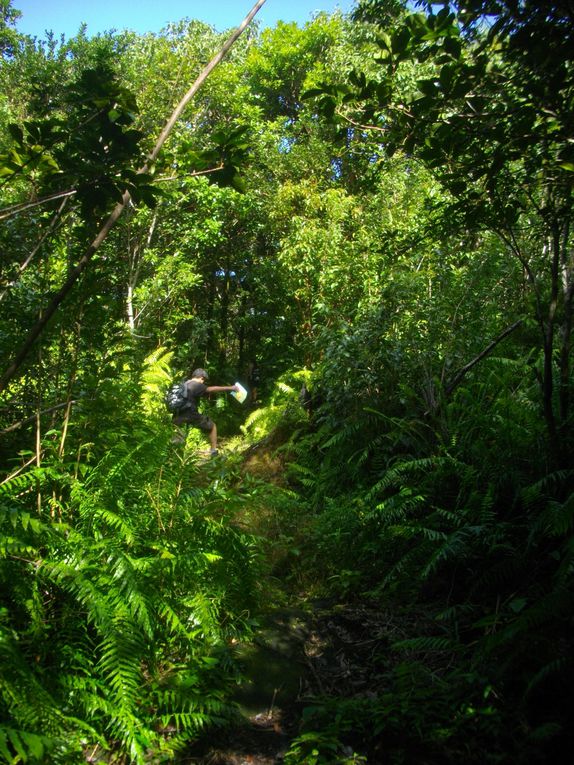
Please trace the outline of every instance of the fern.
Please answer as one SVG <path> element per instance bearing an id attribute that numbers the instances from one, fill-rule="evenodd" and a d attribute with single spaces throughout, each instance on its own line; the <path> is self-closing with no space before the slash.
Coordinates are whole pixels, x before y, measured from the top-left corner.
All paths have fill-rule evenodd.
<path id="1" fill-rule="evenodd" d="M 173 379 L 171 364 L 173 357 L 173 352 L 168 352 L 165 348 L 159 347 L 145 359 L 141 376 L 141 404 L 145 415 L 167 420 L 167 415 L 163 401 L 166 389 Z"/>
<path id="2" fill-rule="evenodd" d="M 32 470 L 5 483 L 0 494 L 0 520 L 3 537 L 0 577 L 14 595 L 12 602 L 31 604 L 31 610 L 7 611 L 4 646 L 13 646 L 0 655 L 1 666 L 12 664 L 11 674 L 3 671 L 0 698 L 11 731 L 0 746 L 23 758 L 53 742 L 53 761 L 69 762 L 83 740 L 108 749 L 118 748 L 129 761 L 142 764 L 153 750 L 171 756 L 203 726 L 220 723 L 230 715 L 223 695 L 234 673 L 223 661 L 212 659 L 215 652 L 221 652 L 228 635 L 241 636 L 255 591 L 254 548 L 249 537 L 206 513 L 222 516 L 245 502 L 240 491 L 231 501 L 225 478 L 204 486 L 192 483 L 198 475 L 193 456 L 167 450 L 171 429 L 160 424 L 146 432 L 145 424 L 125 437 L 93 464 L 65 476 L 58 465 L 54 470 Z M 57 523 L 38 517 L 33 508 L 37 491 L 55 487 L 58 481 L 64 486 Z M 157 722 L 161 718 L 178 733 L 159 730 Z M 18 633 L 23 636 L 20 644 L 8 636 Z M 177 671 L 170 669 L 176 656 L 180 661 Z"/>
<path id="3" fill-rule="evenodd" d="M 541 535 L 547 536 L 553 538 L 562 538 L 574 531 L 574 494 L 570 494 L 563 503 L 558 501 L 548 498 L 544 504 L 544 508 L 536 520 L 532 525 L 530 532 L 530 539 L 532 543 L 536 542 Z"/>
<path id="4" fill-rule="evenodd" d="M 58 745 L 58 741 L 49 737 L 10 727 L 4 726 L 0 724 L 0 755 L 6 763 L 23 762 L 33 761 L 42 762 L 46 761 L 47 756 Z"/>
<path id="5" fill-rule="evenodd" d="M 552 660 L 543 665 L 529 680 L 525 690 L 525 695 L 528 696 L 539 686 L 546 681 L 561 674 L 566 675 L 571 671 L 572 665 L 572 660 L 570 656 L 563 656 Z"/>
<path id="6" fill-rule="evenodd" d="M 0 625 L 0 662 L 2 669 L 0 676 L 0 710 L 2 706 L 13 722 L 12 726 L 0 725 L 0 752 L 6 756 L 6 752 L 13 751 L 6 761 L 11 761 L 17 756 L 24 760 L 44 757 L 44 753 L 53 752 L 53 762 L 65 762 L 68 757 L 80 749 L 76 721 L 60 709 L 57 699 L 44 687 L 43 679 L 27 659 L 23 649 L 13 632 L 8 631 L 4 625 Z M 83 732 L 92 730 L 89 725 L 82 725 Z"/>
<path id="7" fill-rule="evenodd" d="M 407 651 L 415 653 L 438 652 L 455 652 L 461 649 L 461 645 L 448 637 L 436 636 L 426 636 L 424 637 L 410 638 L 394 642 L 392 645 L 393 650 Z"/>

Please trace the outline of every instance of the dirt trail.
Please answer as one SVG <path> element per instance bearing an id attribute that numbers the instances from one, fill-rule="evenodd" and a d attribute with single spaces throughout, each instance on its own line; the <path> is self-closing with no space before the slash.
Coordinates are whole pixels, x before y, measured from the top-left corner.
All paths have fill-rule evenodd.
<path id="1" fill-rule="evenodd" d="M 286 602 L 292 601 L 292 593 L 287 594 L 285 581 L 279 576 L 273 576 L 273 582 L 263 584 L 265 589 L 269 588 L 270 607 L 256 616 L 260 625 L 252 642 L 239 644 L 234 647 L 234 655 L 242 670 L 243 680 L 232 699 L 237 705 L 240 714 L 236 726 L 230 729 L 210 731 L 209 738 L 184 757 L 181 762 L 197 765 L 273 765 L 283 762 L 291 741 L 298 734 L 300 710 L 309 685 L 308 679 L 310 672 L 308 661 L 309 646 L 313 633 L 313 617 L 308 609 L 284 606 Z M 268 567 L 271 572 L 276 561 L 270 559 L 277 554 L 276 536 L 279 522 L 271 509 L 257 507 L 257 511 L 235 518 L 234 522 L 242 529 L 269 540 L 269 545 L 265 547 L 270 558 Z M 282 462 L 268 448 L 250 450 L 242 459 L 241 471 L 274 486 L 282 481 Z M 222 464 L 229 456 L 223 443 Z"/>
<path id="2" fill-rule="evenodd" d="M 381 671 L 381 656 L 388 654 L 390 640 L 397 637 L 395 620 L 375 610 L 309 600 L 305 596 L 298 600 L 283 575 L 285 562 L 281 557 L 289 558 L 289 550 L 285 548 L 277 559 L 277 525 L 286 522 L 275 515 L 257 510 L 257 514 L 237 519 L 239 527 L 269 539 L 268 555 L 273 558 L 273 582 L 269 584 L 270 593 L 278 589 L 276 602 L 271 594 L 269 600 L 282 604 L 271 607 L 257 617 L 261 624 L 252 643 L 236 645 L 235 654 L 243 670 L 244 680 L 233 698 L 241 713 L 235 728 L 211 732 L 210 737 L 180 762 L 198 765 L 281 765 L 292 741 L 300 732 L 301 711 L 319 697 L 368 696 Z M 277 486 L 282 480 L 281 460 L 269 450 L 250 454 L 243 464 L 244 471 Z"/>
<path id="3" fill-rule="evenodd" d="M 309 634 L 307 615 L 296 609 L 279 609 L 267 613 L 255 640 L 248 644 L 241 644 L 236 647 L 236 656 L 242 667 L 245 679 L 233 697 L 240 710 L 240 717 L 236 726 L 230 730 L 212 732 L 210 742 L 204 742 L 203 749 L 192 761 L 200 765 L 274 765 L 283 761 L 291 741 L 297 732 L 302 693 L 305 689 L 308 670 L 305 660 L 305 644 Z"/>

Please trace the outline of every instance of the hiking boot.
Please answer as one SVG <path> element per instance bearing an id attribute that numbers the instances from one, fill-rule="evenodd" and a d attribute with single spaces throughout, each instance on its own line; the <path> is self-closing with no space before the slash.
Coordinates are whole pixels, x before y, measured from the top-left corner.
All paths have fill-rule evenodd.
<path id="1" fill-rule="evenodd" d="M 217 456 L 218 454 L 218 450 L 216 449 L 211 449 L 210 452 L 210 456 L 213 457 Z"/>

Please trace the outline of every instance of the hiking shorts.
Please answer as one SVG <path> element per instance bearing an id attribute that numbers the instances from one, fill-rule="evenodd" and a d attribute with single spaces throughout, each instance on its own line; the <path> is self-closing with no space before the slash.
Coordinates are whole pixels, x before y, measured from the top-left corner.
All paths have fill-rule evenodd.
<path id="1" fill-rule="evenodd" d="M 182 412 L 182 413 L 174 415 L 173 419 L 174 425 L 188 425 L 191 427 L 197 428 L 206 433 L 210 433 L 214 427 L 214 423 L 208 416 L 193 412 Z"/>

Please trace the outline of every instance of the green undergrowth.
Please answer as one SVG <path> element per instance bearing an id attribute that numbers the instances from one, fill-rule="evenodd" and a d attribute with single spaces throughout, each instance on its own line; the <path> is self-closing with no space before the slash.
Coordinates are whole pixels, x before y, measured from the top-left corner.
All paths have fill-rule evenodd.
<path id="1" fill-rule="evenodd" d="M 43 466 L 13 475 L 1 485 L 0 496 L 2 543 L 0 550 L 1 609 L 0 754 L 6 762 L 84 762 L 87 756 L 114 763 L 168 762 L 204 729 L 225 724 L 236 714 L 228 699 L 238 674 L 230 646 L 251 634 L 261 590 L 261 553 L 256 538 L 233 521 L 237 513 L 252 501 L 255 487 L 235 481 L 235 472 L 222 462 L 204 465 L 195 449 L 171 444 L 172 429 L 138 427 L 105 454 L 88 463 L 45 459 Z"/>
<path id="2" fill-rule="evenodd" d="M 323 684 L 304 709 L 301 734 L 293 743 L 287 761 L 309 765 L 368 761 L 380 765 L 406 763 L 551 763 L 572 744 L 568 713 L 572 695 L 573 515 L 572 470 L 548 468 L 543 438 L 524 392 L 504 394 L 496 377 L 471 389 L 461 388 L 445 409 L 438 429 L 421 438 L 422 424 L 375 411 L 364 412 L 360 431 L 351 417 L 333 428 L 325 418 L 312 422 L 302 410 L 297 414 L 294 394 L 285 395 L 284 416 L 290 427 L 288 437 L 279 438 L 263 431 L 266 412 L 257 413 L 260 440 L 273 445 L 266 462 L 280 461 L 283 498 L 268 506 L 265 521 L 276 558 L 272 571 L 298 602 L 311 608 L 317 599 L 391 615 L 383 628 L 375 622 L 361 666 L 369 678 L 344 692 Z M 269 423 L 277 428 L 276 411 L 270 412 Z M 336 615 L 330 621 L 339 630 Z"/>
<path id="3" fill-rule="evenodd" d="M 206 731 L 231 724 L 237 711 L 231 699 L 241 675 L 233 647 L 256 637 L 266 611 L 295 606 L 310 614 L 323 653 L 317 658 L 299 732 L 286 758 L 293 765 L 324 765 L 368 761 L 377 765 L 474 763 L 526 765 L 549 762 L 571 739 L 567 710 L 572 702 L 572 472 L 546 468 L 543 447 L 524 402 L 487 390 L 459 390 L 430 438 L 422 439 L 418 423 L 365 410 L 361 431 L 355 421 L 313 417 L 298 404 L 297 382 L 282 382 L 270 404 L 247 417 L 241 437 L 225 436 L 219 456 L 208 459 L 204 436 L 192 430 L 184 443 L 173 443 L 173 428 L 157 404 L 163 365 L 155 363 L 145 378 L 145 392 L 128 417 L 116 419 L 105 449 L 86 441 L 61 454 L 57 432 L 45 434 L 42 465 L 16 466 L 0 487 L 0 662 L 0 755 L 8 762 L 82 763 L 88 758 L 119 764 L 173 761 Z M 481 449 L 476 431 L 489 443 Z M 135 389 L 128 379 L 126 395 Z"/>

